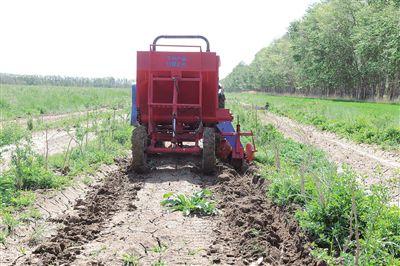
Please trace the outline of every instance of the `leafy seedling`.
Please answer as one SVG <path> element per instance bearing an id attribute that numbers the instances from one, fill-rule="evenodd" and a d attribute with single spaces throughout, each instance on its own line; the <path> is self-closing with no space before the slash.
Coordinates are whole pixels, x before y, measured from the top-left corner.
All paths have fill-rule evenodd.
<path id="1" fill-rule="evenodd" d="M 166 266 L 167 265 L 164 261 L 160 260 L 157 261 L 153 263 L 152 262 L 152 266 Z"/>
<path id="2" fill-rule="evenodd" d="M 160 245 L 156 245 L 153 247 L 152 247 L 151 251 L 155 253 L 162 253 L 166 251 L 168 247 L 166 245 L 162 244 Z"/>
<path id="3" fill-rule="evenodd" d="M 122 257 L 123 263 L 124 266 L 139 266 L 139 259 L 136 255 L 132 254 L 125 253 Z"/>
<path id="4" fill-rule="evenodd" d="M 174 211 L 182 211 L 184 215 L 196 214 L 205 215 L 213 215 L 217 213 L 217 209 L 215 206 L 214 202 L 208 200 L 212 195 L 212 191 L 205 189 L 200 191 L 196 192 L 191 196 L 189 197 L 183 194 L 176 194 L 172 192 L 163 195 L 164 200 L 161 201 L 161 205 L 169 208 Z"/>

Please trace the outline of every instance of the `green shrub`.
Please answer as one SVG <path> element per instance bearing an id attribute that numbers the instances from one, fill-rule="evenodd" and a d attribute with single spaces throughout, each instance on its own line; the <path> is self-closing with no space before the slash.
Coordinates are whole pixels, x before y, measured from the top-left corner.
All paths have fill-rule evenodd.
<path id="1" fill-rule="evenodd" d="M 10 170 L 7 174 L 13 181 L 16 189 L 20 190 L 25 189 L 53 188 L 58 188 L 65 184 L 67 181 L 65 178 L 55 175 L 51 170 L 46 167 L 45 162 L 43 157 L 37 154 L 32 150 L 29 142 L 25 145 L 18 145 L 12 156 L 12 166 Z"/>
<path id="2" fill-rule="evenodd" d="M 1 126 L 0 135 L 0 147 L 7 145 L 12 144 L 24 138 L 27 134 L 26 130 L 25 130 L 17 124 L 15 123 L 3 123 L 5 124 Z"/>

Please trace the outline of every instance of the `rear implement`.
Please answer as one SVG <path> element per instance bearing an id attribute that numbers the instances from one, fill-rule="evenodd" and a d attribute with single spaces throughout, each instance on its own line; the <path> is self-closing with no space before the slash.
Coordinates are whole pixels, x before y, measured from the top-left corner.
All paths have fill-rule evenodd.
<path id="1" fill-rule="evenodd" d="M 202 36 L 171 36 L 158 36 L 150 46 L 150 51 L 137 51 L 137 85 L 132 87 L 132 124 L 136 126 L 132 135 L 132 168 L 137 172 L 145 172 L 147 168 L 147 155 L 152 154 L 172 153 L 201 155 L 203 171 L 208 174 L 214 172 L 217 155 L 220 159 L 231 162 L 236 168 L 241 168 L 244 162 L 253 160 L 255 150 L 254 139 L 252 144 L 248 143 L 244 149 L 240 141 L 240 136 L 253 136 L 252 132 L 241 132 L 238 124 L 235 130 L 232 124 L 233 117 L 228 109 L 223 108 L 223 92 L 219 85 L 219 73 L 220 57 L 214 52 L 210 52 L 210 46 L 208 40 Z M 202 46 L 172 45 L 161 45 L 156 43 L 162 38 L 171 39 L 200 39 L 206 42 L 206 51 L 202 51 Z M 194 52 L 156 51 L 160 48 L 172 47 L 198 49 Z"/>

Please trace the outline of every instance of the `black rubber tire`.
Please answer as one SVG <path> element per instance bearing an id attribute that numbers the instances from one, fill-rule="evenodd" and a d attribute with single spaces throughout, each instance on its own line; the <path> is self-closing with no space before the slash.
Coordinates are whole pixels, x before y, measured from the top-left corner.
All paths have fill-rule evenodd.
<path id="1" fill-rule="evenodd" d="M 215 141 L 215 133 L 214 128 L 206 127 L 205 129 L 204 127 L 203 137 L 203 141 L 202 162 L 202 169 L 203 173 L 207 174 L 211 174 L 215 171 L 216 163 Z"/>
<path id="2" fill-rule="evenodd" d="M 143 126 L 138 126 L 133 130 L 132 135 L 131 141 L 132 147 L 132 170 L 136 172 L 137 173 L 144 173 L 148 171 L 147 162 L 147 155 L 145 151 L 147 147 L 148 141 L 147 131 L 145 127 Z"/>

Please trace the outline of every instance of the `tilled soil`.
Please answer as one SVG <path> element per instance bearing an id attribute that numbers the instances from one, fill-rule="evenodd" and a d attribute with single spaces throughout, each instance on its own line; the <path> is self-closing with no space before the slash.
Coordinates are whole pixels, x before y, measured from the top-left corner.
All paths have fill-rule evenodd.
<path id="1" fill-rule="evenodd" d="M 22 264 L 29 265 L 68 265 L 75 261 L 76 257 L 80 254 L 83 245 L 97 238 L 111 217 L 118 211 L 126 207 L 128 202 L 137 196 L 137 192 L 141 187 L 141 182 L 130 182 L 125 171 L 122 170 L 127 164 L 127 160 L 120 165 L 122 171 L 114 172 L 105 179 L 104 183 L 88 193 L 85 199 L 78 200 L 71 212 L 53 220 L 63 225 L 54 236 L 44 243 L 40 245 L 33 251 L 33 255 L 26 261 Z"/>
<path id="2" fill-rule="evenodd" d="M 310 256 L 310 247 L 307 239 L 301 231 L 297 223 L 289 212 L 273 204 L 265 195 L 267 185 L 264 179 L 259 176 L 256 169 L 252 166 L 245 174 L 240 175 L 230 168 L 225 166 L 217 178 L 218 182 L 213 189 L 219 199 L 219 208 L 222 216 L 215 229 L 216 239 L 209 251 L 214 263 L 219 263 L 223 265 L 315 265 L 316 261 Z"/>
<path id="3" fill-rule="evenodd" d="M 36 219 L 30 218 L 16 227 L 11 235 L 6 238 L 6 243 L 0 246 L 0 265 L 10 265 L 20 264 L 41 244 L 43 240 L 55 235 L 59 228 L 63 228 L 63 224 L 55 221 L 60 220 L 60 217 L 65 217 L 65 213 L 70 213 L 76 203 L 84 199 L 87 194 L 95 189 L 99 188 L 106 178 L 115 172 L 119 172 L 119 164 L 117 159 L 117 163 L 110 165 L 103 165 L 93 174 L 78 176 L 75 178 L 73 184 L 61 190 L 56 190 L 44 189 L 35 191 L 35 202 L 33 206 L 40 214 L 40 218 Z"/>
<path id="4" fill-rule="evenodd" d="M 200 173 L 196 158 L 167 158 L 160 157 L 151 159 L 152 168 L 149 173 L 138 175 L 129 170 L 129 158 L 119 161 L 119 170 L 109 173 L 100 184 L 93 186 L 84 199 L 78 199 L 71 210 L 62 215 L 50 220 L 60 228 L 36 246 L 32 253 L 16 261 L 14 265 L 122 265 L 124 257 L 136 257 L 141 265 L 151 265 L 159 261 L 169 265 L 314 265 L 315 261 L 310 256 L 306 238 L 302 234 L 293 218 L 283 210 L 274 205 L 266 198 L 265 191 L 266 183 L 255 172 L 254 167 L 242 176 L 230 167 L 222 164 L 218 165 L 218 172 L 212 176 L 205 176 Z M 189 195 L 203 188 L 210 188 L 214 193 L 214 200 L 218 203 L 219 213 L 214 216 L 185 216 L 180 212 L 172 212 L 160 205 L 163 194 L 168 192 L 183 193 Z"/>

